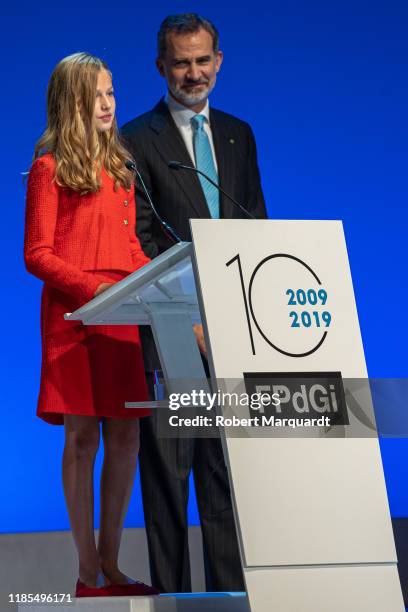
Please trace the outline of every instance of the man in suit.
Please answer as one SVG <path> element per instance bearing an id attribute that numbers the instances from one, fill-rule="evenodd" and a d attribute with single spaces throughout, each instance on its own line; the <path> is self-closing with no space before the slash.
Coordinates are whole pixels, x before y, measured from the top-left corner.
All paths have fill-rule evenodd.
<path id="1" fill-rule="evenodd" d="M 166 17 L 159 30 L 157 68 L 167 82 L 168 94 L 150 111 L 126 124 L 122 130 L 127 145 L 132 153 L 158 211 L 183 240 L 191 240 L 189 218 L 243 218 L 244 214 L 206 181 L 193 172 L 171 170 L 168 165 L 169 160 L 176 160 L 190 166 L 194 165 L 208 174 L 229 194 L 244 205 L 256 218 L 266 217 L 253 132 L 248 124 L 226 113 L 209 107 L 208 97 L 214 86 L 223 59 L 217 30 L 211 22 L 196 14 L 183 14 Z M 203 538 L 207 590 L 242 591 L 244 587 L 226 469 L 220 439 L 159 439 L 156 434 L 157 420 L 154 415 L 141 421 L 140 472 L 150 559 L 152 583 L 163 592 L 191 591 L 191 584 L 188 545 L 187 509 L 189 474 L 193 470 Z M 137 194 L 137 233 L 146 254 L 153 258 L 173 244 L 153 214 L 144 194 L 138 185 Z M 146 371 L 151 386 L 152 372 L 160 366 L 150 329 L 141 328 Z M 201 351 L 205 355 L 205 345 L 201 326 L 195 326 L 195 333 Z"/>

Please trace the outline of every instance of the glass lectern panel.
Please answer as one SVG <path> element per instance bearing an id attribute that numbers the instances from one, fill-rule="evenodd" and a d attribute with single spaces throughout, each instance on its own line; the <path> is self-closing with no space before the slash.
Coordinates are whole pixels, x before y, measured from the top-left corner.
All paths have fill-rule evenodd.
<path id="1" fill-rule="evenodd" d="M 166 270 L 156 276 L 155 278 L 138 289 L 138 301 L 148 304 L 154 302 L 167 302 L 171 301 L 182 302 L 197 303 L 197 297 L 193 271 L 192 266 L 191 257 L 187 256 L 182 260 L 173 265 L 171 269 Z"/>
<path id="2" fill-rule="evenodd" d="M 65 314 L 65 320 L 80 320 L 85 324 L 151 324 L 150 313 L 161 311 L 167 306 L 180 312 L 187 312 L 194 323 L 201 320 L 199 311 L 191 258 L 192 248 L 191 243 L 181 243 L 175 245 L 167 251 L 161 254 L 147 265 L 132 273 L 108 289 L 74 312 Z"/>

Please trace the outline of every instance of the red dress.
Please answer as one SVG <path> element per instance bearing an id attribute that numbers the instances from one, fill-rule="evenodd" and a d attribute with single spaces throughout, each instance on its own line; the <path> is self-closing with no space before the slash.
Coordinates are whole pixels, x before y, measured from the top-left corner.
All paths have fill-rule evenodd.
<path id="1" fill-rule="evenodd" d="M 122 187 L 115 191 L 113 180 L 103 170 L 100 190 L 96 193 L 83 195 L 57 185 L 54 179 L 56 162 L 48 153 L 34 162 L 28 179 L 25 236 L 25 260 L 28 271 L 44 281 L 41 309 L 42 366 L 37 414 L 49 423 L 63 424 L 63 414 L 121 418 L 138 418 L 150 414 L 149 409 L 124 409 L 124 401 L 144 401 L 148 398 L 142 356 L 137 326 L 84 326 L 77 322 L 63 320 L 64 313 L 73 311 L 92 298 L 98 286 L 103 282 L 115 282 L 148 262 L 135 235 L 135 210 L 134 189 L 127 191 Z"/>

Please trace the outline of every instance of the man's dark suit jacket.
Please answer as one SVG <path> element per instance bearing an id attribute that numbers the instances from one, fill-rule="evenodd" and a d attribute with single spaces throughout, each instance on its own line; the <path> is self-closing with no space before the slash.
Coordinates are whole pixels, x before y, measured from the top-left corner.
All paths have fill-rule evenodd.
<path id="1" fill-rule="evenodd" d="M 189 471 L 193 468 L 202 529 L 205 557 L 207 590 L 244 590 L 227 476 L 220 439 L 162 440 L 155 434 L 155 414 L 150 419 L 142 419 L 140 463 L 141 477 L 152 581 L 160 590 L 170 592 L 191 590 L 188 548 L 187 504 Z M 175 171 L 168 167 L 168 161 L 179 161 L 187 165 L 193 165 L 182 137 L 163 99 L 153 110 L 126 124 L 122 129 L 125 144 L 134 157 L 159 214 L 176 232 L 182 240 L 191 241 L 189 219 L 194 218 L 209 218 L 210 214 L 197 173 L 183 170 Z M 219 185 L 247 208 L 255 217 L 264 218 L 266 214 L 257 161 L 256 148 L 252 131 L 247 123 L 218 110 L 210 109 L 210 122 L 218 168 Z M 141 188 L 137 184 L 136 201 L 137 208 L 136 229 L 144 252 L 152 258 L 169 248 L 174 242 L 168 238 L 153 213 Z M 146 371 L 161 368 L 149 328 L 140 327 Z M 244 213 L 225 197 L 220 197 L 220 218 L 244 218 Z"/>
<path id="2" fill-rule="evenodd" d="M 124 125 L 121 131 L 127 147 L 133 156 L 159 214 L 176 232 L 181 240 L 191 241 L 189 218 L 210 218 L 208 206 L 197 174 L 186 170 L 171 170 L 168 166 L 169 161 L 179 161 L 187 165 L 193 165 L 180 132 L 172 118 L 163 98 L 153 109 Z M 266 218 L 265 205 L 261 185 L 254 137 L 250 126 L 245 122 L 229 114 L 210 108 L 210 122 L 218 168 L 219 185 L 257 218 Z M 173 245 L 174 241 L 168 238 L 154 214 L 141 187 L 137 183 L 136 194 L 136 230 L 144 252 L 152 259 Z M 151 334 L 141 329 L 146 370 L 161 369 Z M 224 196 L 220 194 L 220 218 L 246 218 L 241 210 Z"/>
<path id="3" fill-rule="evenodd" d="M 154 109 L 126 124 L 122 129 L 126 144 L 133 155 L 159 213 L 173 228 L 182 240 L 191 240 L 189 218 L 210 218 L 209 211 L 197 174 L 183 170 L 174 171 L 167 167 L 168 162 L 174 160 L 192 166 L 193 162 L 188 153 L 182 137 L 165 103 L 162 99 Z M 260 181 L 255 142 L 251 128 L 247 123 L 221 111 L 210 108 L 210 123 L 218 166 L 219 184 L 228 193 L 247 208 L 256 218 L 264 218 L 266 214 Z M 170 247 L 172 243 L 166 236 L 155 218 L 139 185 L 137 192 L 137 232 L 143 249 L 148 256 L 153 257 Z M 221 195 L 220 204 L 220 218 L 244 218 L 243 213 L 230 201 Z"/>

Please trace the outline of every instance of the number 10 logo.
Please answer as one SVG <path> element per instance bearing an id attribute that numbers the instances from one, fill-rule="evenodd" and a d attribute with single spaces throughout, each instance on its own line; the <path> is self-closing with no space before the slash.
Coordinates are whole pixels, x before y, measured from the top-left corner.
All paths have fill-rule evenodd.
<path id="1" fill-rule="evenodd" d="M 257 264 L 251 275 L 247 292 L 245 285 L 242 269 L 240 254 L 236 255 L 226 263 L 227 268 L 236 262 L 238 269 L 252 353 L 256 355 L 253 333 L 253 324 L 266 343 L 274 349 L 284 355 L 298 358 L 310 355 L 317 351 L 326 339 L 332 316 L 328 310 L 321 311 L 315 308 L 326 305 L 328 296 L 319 278 L 312 268 L 300 259 L 290 254 L 278 253 L 264 258 L 261 262 Z M 270 338 L 255 314 L 254 299 L 253 291 L 255 278 L 264 266 L 272 260 L 291 261 L 300 265 L 307 274 L 318 285 L 317 289 L 310 288 L 286 289 L 285 294 L 289 300 L 285 303 L 289 306 L 301 306 L 306 308 L 299 313 L 292 309 L 287 315 L 292 319 L 290 327 L 295 329 L 306 328 L 322 328 L 322 333 L 319 338 L 310 349 L 297 352 L 283 348 Z M 316 307 L 312 310 L 308 309 Z"/>

